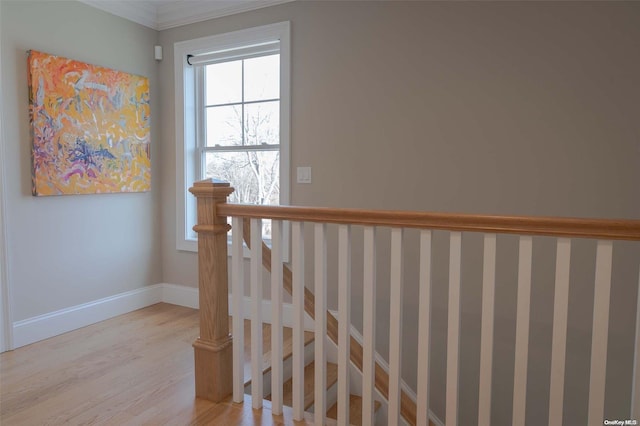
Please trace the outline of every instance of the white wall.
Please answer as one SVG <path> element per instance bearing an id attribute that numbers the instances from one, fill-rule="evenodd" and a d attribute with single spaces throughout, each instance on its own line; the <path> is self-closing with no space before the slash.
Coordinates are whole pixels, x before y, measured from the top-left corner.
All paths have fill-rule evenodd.
<path id="1" fill-rule="evenodd" d="M 160 161 L 157 139 L 160 97 L 153 51 L 158 32 L 73 1 L 3 1 L 1 5 L 2 57 L 2 106 L 4 110 L 4 130 L 6 222 L 11 278 L 13 321 L 19 321 L 160 282 L 161 276 L 159 249 L 161 238 L 158 232 L 160 188 L 158 176 Z M 29 48 L 149 77 L 152 103 L 152 191 L 147 193 L 75 196 L 35 197 L 31 195 L 30 135 L 28 101 L 26 52 Z"/>
<path id="2" fill-rule="evenodd" d="M 176 251 L 173 68 L 174 42 L 290 19 L 292 27 L 292 166 L 313 166 L 312 185 L 292 184 L 292 204 L 302 205 L 505 214 L 640 218 L 640 99 L 638 43 L 640 39 L 640 4 L 625 2 L 295 2 L 159 32 L 165 55 L 158 75 L 163 88 L 161 138 L 163 154 L 162 259 L 164 282 L 196 286 L 196 255 Z M 530 356 L 528 424 L 545 424 L 548 399 L 550 326 L 553 296 L 553 244 L 536 238 L 534 254 L 543 262 L 535 265 L 531 341 L 543 350 Z M 507 237 L 498 242 L 498 277 L 493 421 L 498 425 L 510 423 L 513 365 L 516 241 Z M 570 423 L 585 424 L 586 393 L 578 390 L 588 373 L 593 282 L 575 270 L 593 250 L 578 243 L 572 271 L 566 412 Z M 481 239 L 465 235 L 463 259 L 470 264 L 463 273 L 461 424 L 474 424 L 477 408 Z M 636 299 L 637 271 L 627 274 L 623 265 L 621 278 L 613 284 L 607 414 L 620 413 L 629 404 L 631 354 L 614 348 L 632 334 Z M 447 240 L 440 234 L 434 240 L 439 249 L 434 260 L 434 338 L 432 403 L 436 413 L 444 417 L 444 353 L 447 293 Z M 408 235 L 404 341 L 407 348 L 415 347 L 416 298 L 415 235 Z M 378 335 L 380 353 L 387 354 L 388 284 L 381 280 L 378 303 L 381 325 Z M 358 300 L 362 252 L 354 250 L 354 323 L 362 312 Z M 416 358 L 406 351 L 403 368 L 406 380 L 415 382 Z M 388 260 L 378 264 L 380 280 L 388 277 Z M 329 306 L 335 308 L 336 288 L 329 288 Z M 624 256 L 637 262 L 638 251 Z M 380 243 L 388 243 L 388 234 L 381 235 Z M 336 263 L 330 250 L 329 265 Z"/>

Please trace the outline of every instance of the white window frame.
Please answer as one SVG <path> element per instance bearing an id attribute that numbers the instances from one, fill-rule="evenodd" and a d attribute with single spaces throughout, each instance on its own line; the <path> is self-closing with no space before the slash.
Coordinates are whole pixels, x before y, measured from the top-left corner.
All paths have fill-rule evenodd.
<path id="1" fill-rule="evenodd" d="M 196 73 L 195 68 L 187 63 L 187 55 L 202 55 L 212 52 L 241 47 L 264 42 L 279 41 L 280 45 L 280 205 L 288 205 L 290 200 L 290 25 L 288 21 L 175 43 L 174 47 L 176 147 L 176 250 L 197 252 L 197 236 L 192 229 L 195 224 L 196 201 L 194 196 L 188 192 L 188 188 L 199 178 L 200 169 L 197 153 L 197 112 Z"/>

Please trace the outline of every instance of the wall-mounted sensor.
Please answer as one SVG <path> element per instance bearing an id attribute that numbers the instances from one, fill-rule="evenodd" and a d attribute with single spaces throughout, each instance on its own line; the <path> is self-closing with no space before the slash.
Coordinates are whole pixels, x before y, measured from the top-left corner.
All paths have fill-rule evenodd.
<path id="1" fill-rule="evenodd" d="M 154 47 L 154 58 L 159 61 L 163 59 L 162 46 L 158 45 L 157 45 L 155 46 Z"/>

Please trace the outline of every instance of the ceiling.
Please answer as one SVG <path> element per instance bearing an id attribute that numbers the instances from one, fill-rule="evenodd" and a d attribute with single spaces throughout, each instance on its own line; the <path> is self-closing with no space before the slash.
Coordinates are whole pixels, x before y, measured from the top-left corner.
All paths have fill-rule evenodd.
<path id="1" fill-rule="evenodd" d="M 86 4 L 154 29 L 161 30 L 252 10 L 292 1 L 295 0 L 78 0 Z"/>

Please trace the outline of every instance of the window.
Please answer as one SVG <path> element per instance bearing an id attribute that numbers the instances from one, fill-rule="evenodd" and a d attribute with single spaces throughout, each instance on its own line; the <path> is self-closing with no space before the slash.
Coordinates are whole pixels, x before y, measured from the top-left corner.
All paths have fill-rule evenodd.
<path id="1" fill-rule="evenodd" d="M 196 235 L 192 230 L 195 220 L 195 198 L 187 191 L 194 181 L 210 177 L 229 181 L 235 189 L 229 200 L 235 203 L 266 204 L 289 204 L 289 23 L 285 22 L 189 41 L 176 43 L 174 53 L 176 80 L 176 123 L 178 184 L 177 193 L 177 249 L 197 251 Z M 264 220 L 263 235 L 270 238 L 270 222 Z"/>

